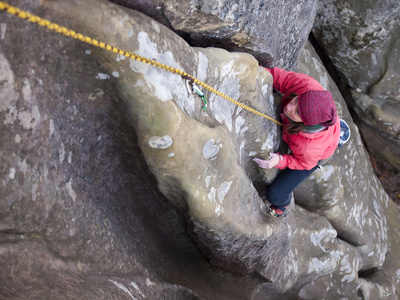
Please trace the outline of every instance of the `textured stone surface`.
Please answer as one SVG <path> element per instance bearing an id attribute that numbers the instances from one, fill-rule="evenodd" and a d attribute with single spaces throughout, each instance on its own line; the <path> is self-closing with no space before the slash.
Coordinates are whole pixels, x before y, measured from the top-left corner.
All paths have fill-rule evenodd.
<path id="1" fill-rule="evenodd" d="M 310 47 L 305 48 L 298 69 L 318 79 L 324 87 L 333 92 L 341 113 L 353 129 L 352 139 L 344 149 L 337 152 L 324 168 L 307 181 L 295 196 L 298 206 L 282 221 L 266 214 L 260 195 L 265 180 L 273 178 L 275 171 L 261 173 L 251 161 L 252 156 L 266 157 L 269 151 L 282 148 L 278 126 L 206 91 L 209 108 L 204 113 L 200 98 L 187 92 L 185 83 L 180 77 L 49 32 L 7 15 L 2 22 L 6 28 L 0 48 L 0 63 L 3 71 L 0 92 L 1 176 L 0 263 L 3 271 L 0 276 L 0 295 L 8 299 L 56 297 L 60 299 L 100 298 L 105 299 L 248 299 L 339 298 L 357 299 L 359 294 L 397 297 L 399 262 L 399 214 L 373 174 L 356 127 L 352 121 L 343 100 Z M 38 3 L 15 1 L 19 6 L 109 43 L 186 71 L 232 97 L 276 118 L 276 99 L 272 96 L 271 77 L 249 54 L 232 53 L 216 48 L 191 48 L 179 37 L 158 23 L 139 13 L 122 9 L 106 1 L 87 0 Z M 97 26 L 105 21 L 111 25 Z"/>
<path id="2" fill-rule="evenodd" d="M 264 65 L 292 68 L 297 64 L 297 60 L 302 48 L 306 42 L 316 14 L 317 6 L 317 1 L 313 0 L 289 1 L 239 0 L 229 1 L 225 0 L 201 1 L 171 0 L 167 1 L 159 0 L 146 1 L 126 0 L 113 0 L 111 1 L 144 13 L 170 28 L 185 38 L 191 44 L 202 47 L 208 47 L 212 46 L 219 47 L 232 51 L 246 52 L 253 55 Z"/>
<path id="3" fill-rule="evenodd" d="M 336 100 L 340 99 L 339 115 L 347 121 L 352 131 L 351 139 L 342 149 L 338 149 L 332 159 L 308 178 L 295 192 L 296 202 L 309 210 L 324 216 L 337 231 L 338 250 L 333 252 L 340 255 L 336 271 L 325 277 L 320 278 L 300 291 L 299 295 L 305 299 L 325 298 L 333 299 L 339 296 L 351 299 L 356 299 L 360 296 L 370 299 L 378 299 L 386 297 L 396 299 L 398 296 L 395 291 L 398 281 L 397 277 L 385 278 L 385 269 L 391 269 L 393 274 L 397 272 L 399 259 L 395 253 L 398 246 L 398 237 L 392 234 L 398 230 L 389 229 L 394 219 L 398 219 L 398 211 L 383 189 L 380 182 L 372 173 L 368 155 L 365 150 L 357 128 L 351 119 L 348 110 L 335 85 L 331 80 L 325 81 L 325 77 L 320 78 L 321 62 L 316 59 L 312 49 L 306 47 L 297 70 L 309 74 L 320 81 L 324 87 L 332 92 Z"/>
<path id="4" fill-rule="evenodd" d="M 350 94 L 347 100 L 356 114 L 359 126 L 366 144 L 370 151 L 393 166 L 400 172 L 400 118 L 400 77 L 397 66 L 400 62 L 400 42 L 398 38 L 400 31 L 400 6 L 398 0 L 384 1 L 337 1 L 325 0 L 320 3 L 315 25 L 312 32 L 339 72 L 344 81 L 349 85 Z"/>

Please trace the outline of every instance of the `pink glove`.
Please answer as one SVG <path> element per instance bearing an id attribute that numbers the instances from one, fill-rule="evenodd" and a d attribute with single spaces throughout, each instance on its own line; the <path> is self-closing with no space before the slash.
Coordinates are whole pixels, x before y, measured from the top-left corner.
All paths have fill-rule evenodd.
<path id="1" fill-rule="evenodd" d="M 278 164 L 280 159 L 280 155 L 276 153 L 270 153 L 270 157 L 272 157 L 268 160 L 265 160 L 257 158 L 252 159 L 252 161 L 256 162 L 259 166 L 260 167 L 266 169 L 270 169 L 274 167 Z"/>

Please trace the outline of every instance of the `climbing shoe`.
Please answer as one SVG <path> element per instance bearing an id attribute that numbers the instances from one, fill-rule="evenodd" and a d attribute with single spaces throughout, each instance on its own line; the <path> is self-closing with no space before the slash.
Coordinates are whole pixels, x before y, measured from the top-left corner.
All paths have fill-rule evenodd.
<path id="1" fill-rule="evenodd" d="M 268 213 L 277 217 L 279 217 L 283 215 L 284 211 L 281 210 L 276 208 L 272 205 L 268 208 Z"/>

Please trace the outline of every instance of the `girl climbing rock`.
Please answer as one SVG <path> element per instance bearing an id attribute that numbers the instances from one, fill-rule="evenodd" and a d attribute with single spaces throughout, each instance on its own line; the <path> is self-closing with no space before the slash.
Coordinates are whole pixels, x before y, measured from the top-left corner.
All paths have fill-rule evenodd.
<path id="1" fill-rule="evenodd" d="M 271 204 L 269 211 L 272 215 L 281 216 L 291 201 L 293 190 L 321 165 L 325 161 L 332 156 L 339 143 L 341 123 L 337 113 L 335 103 L 330 92 L 324 90 L 316 80 L 304 74 L 286 71 L 278 68 L 266 69 L 273 75 L 273 88 L 283 94 L 281 105 L 281 115 L 283 127 L 283 139 L 288 145 L 290 154 L 270 153 L 270 160 L 252 159 L 262 168 L 268 169 L 273 168 L 284 169 L 276 178 L 272 184 L 268 187 L 267 198 Z"/>

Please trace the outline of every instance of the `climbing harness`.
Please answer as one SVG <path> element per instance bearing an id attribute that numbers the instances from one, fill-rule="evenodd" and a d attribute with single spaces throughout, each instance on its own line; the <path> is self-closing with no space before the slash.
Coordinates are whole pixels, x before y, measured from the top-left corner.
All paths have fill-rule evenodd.
<path id="1" fill-rule="evenodd" d="M 207 102 L 203 91 L 202 91 L 196 86 L 198 85 L 221 97 L 246 110 L 274 122 L 279 125 L 282 126 L 280 122 L 236 100 L 222 93 L 191 75 L 180 70 L 141 56 L 128 51 L 123 50 L 117 47 L 115 47 L 81 34 L 64 27 L 41 18 L 38 16 L 31 14 L 16 7 L 12 6 L 0 1 L 0 10 L 6 11 L 8 13 L 46 28 L 69 37 L 79 40 L 86 43 L 105 50 L 151 65 L 169 72 L 180 75 L 185 80 L 192 82 L 192 88 L 201 98 L 203 102 L 203 110 L 207 110 Z"/>

